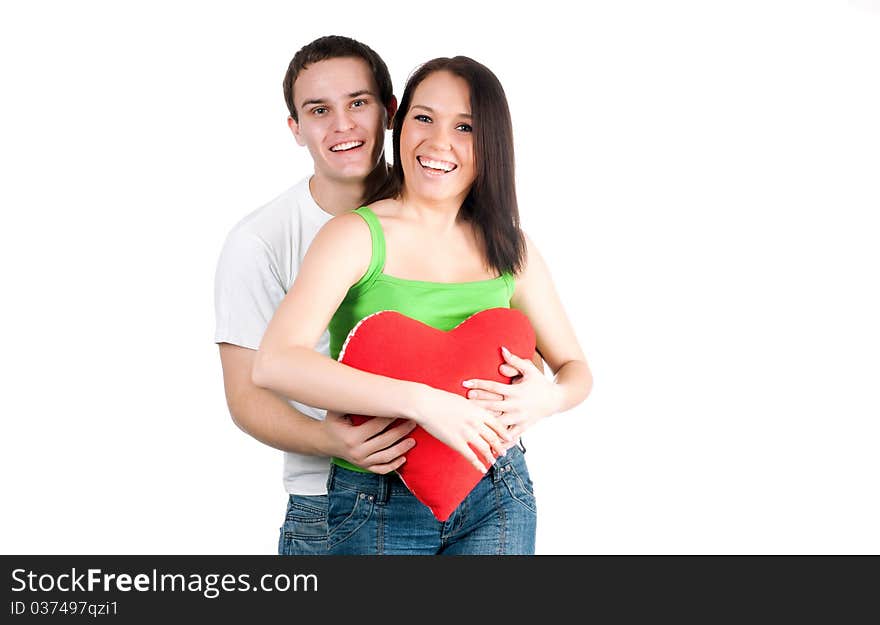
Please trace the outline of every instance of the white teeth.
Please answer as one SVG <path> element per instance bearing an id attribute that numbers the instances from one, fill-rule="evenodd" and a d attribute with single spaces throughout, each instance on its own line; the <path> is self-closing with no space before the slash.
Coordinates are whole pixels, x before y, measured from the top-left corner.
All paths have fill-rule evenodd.
<path id="1" fill-rule="evenodd" d="M 457 166 L 453 163 L 442 161 L 438 161 L 425 158 L 421 157 L 418 157 L 420 164 L 424 167 L 440 170 L 447 172 L 454 170 Z"/>
<path id="2" fill-rule="evenodd" d="M 338 144 L 331 147 L 330 150 L 335 152 L 348 150 L 363 145 L 364 142 L 360 141 L 352 141 L 349 142 Z"/>

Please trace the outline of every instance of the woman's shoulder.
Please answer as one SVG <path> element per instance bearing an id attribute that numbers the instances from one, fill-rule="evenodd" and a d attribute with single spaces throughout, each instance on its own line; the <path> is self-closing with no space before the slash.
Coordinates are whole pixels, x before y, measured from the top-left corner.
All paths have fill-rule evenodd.
<path id="1" fill-rule="evenodd" d="M 343 213 L 332 218 L 321 228 L 316 239 L 326 243 L 362 246 L 366 249 L 371 249 L 371 221 L 377 220 L 383 231 L 393 222 L 399 211 L 399 202 L 393 199 L 378 201 L 368 205 Z"/>
<path id="2" fill-rule="evenodd" d="M 324 278 L 331 280 L 335 276 L 351 285 L 365 272 L 370 263 L 372 252 L 372 242 L 370 230 L 363 218 L 352 211 L 333 217 L 323 225 L 308 248 L 304 265 L 319 272 Z"/>
<path id="3" fill-rule="evenodd" d="M 547 268 L 544 260 L 535 243 L 525 230 L 522 230 L 523 238 L 525 245 L 525 251 L 521 268 L 514 276 L 517 285 L 526 285 L 537 280 L 542 280 L 547 278 Z"/>
<path id="4" fill-rule="evenodd" d="M 374 215 L 381 219 L 388 219 L 393 218 L 398 215 L 400 208 L 400 201 L 393 198 L 388 198 L 373 203 L 366 206 Z"/>
<path id="5" fill-rule="evenodd" d="M 353 211 L 350 211 L 333 217 L 324 224 L 317 234 L 311 246 L 323 247 L 328 246 L 340 249 L 345 249 L 351 252 L 356 252 L 358 248 L 370 249 L 371 243 L 371 237 L 369 227 L 364 218 Z"/>
<path id="6" fill-rule="evenodd" d="M 322 227 L 322 231 L 327 231 L 331 233 L 335 236 L 350 234 L 360 231 L 368 231 L 366 224 L 365 218 L 354 210 L 352 210 L 333 217 Z"/>
<path id="7" fill-rule="evenodd" d="M 519 274 L 527 272 L 529 267 L 533 263 L 529 262 L 536 256 L 540 259 L 540 255 L 533 240 L 525 230 L 521 229 L 522 236 L 523 236 L 524 247 L 523 262 Z"/>

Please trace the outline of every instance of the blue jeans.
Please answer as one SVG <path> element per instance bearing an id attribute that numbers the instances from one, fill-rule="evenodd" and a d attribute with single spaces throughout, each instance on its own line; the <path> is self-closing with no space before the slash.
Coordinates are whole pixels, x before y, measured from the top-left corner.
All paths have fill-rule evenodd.
<path id="1" fill-rule="evenodd" d="M 327 505 L 328 497 L 324 495 L 305 496 L 290 494 L 284 523 L 280 530 L 278 549 L 278 555 L 327 555 Z"/>
<path id="2" fill-rule="evenodd" d="M 414 497 L 396 474 L 382 475 L 356 472 L 331 464 L 328 486 L 328 550 L 331 555 L 484 555 L 534 554 L 536 522 L 536 502 L 523 451 L 515 446 L 495 463 L 445 523 L 438 521 L 427 507 Z"/>

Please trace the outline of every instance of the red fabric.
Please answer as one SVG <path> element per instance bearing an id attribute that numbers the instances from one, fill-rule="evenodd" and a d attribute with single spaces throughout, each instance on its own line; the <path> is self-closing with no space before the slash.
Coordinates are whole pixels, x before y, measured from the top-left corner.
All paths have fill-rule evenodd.
<path id="1" fill-rule="evenodd" d="M 362 370 L 398 379 L 419 382 L 466 397 L 468 389 L 461 385 L 467 379 L 484 379 L 507 383 L 511 381 L 497 370 L 504 361 L 500 349 L 502 344 L 519 357 L 531 358 L 535 349 L 535 334 L 528 319 L 519 311 L 506 308 L 492 308 L 475 314 L 447 333 L 394 311 L 384 311 L 367 317 L 351 331 L 339 361 Z M 398 472 L 411 492 L 430 509 L 438 520 L 445 521 L 483 476 L 463 456 L 428 433 L 419 426 L 411 434 L 417 443 L 406 455 L 407 460 Z M 359 425 L 370 417 L 352 415 L 353 422 Z"/>

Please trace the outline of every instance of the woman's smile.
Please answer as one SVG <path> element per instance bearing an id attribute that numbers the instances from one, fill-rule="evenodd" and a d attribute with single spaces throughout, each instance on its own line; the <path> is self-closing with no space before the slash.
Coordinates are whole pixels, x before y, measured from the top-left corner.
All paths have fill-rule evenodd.
<path id="1" fill-rule="evenodd" d="M 436 159 L 423 156 L 417 156 L 417 160 L 426 173 L 433 176 L 441 176 L 455 170 L 459 167 L 456 163 L 445 160 Z"/>

